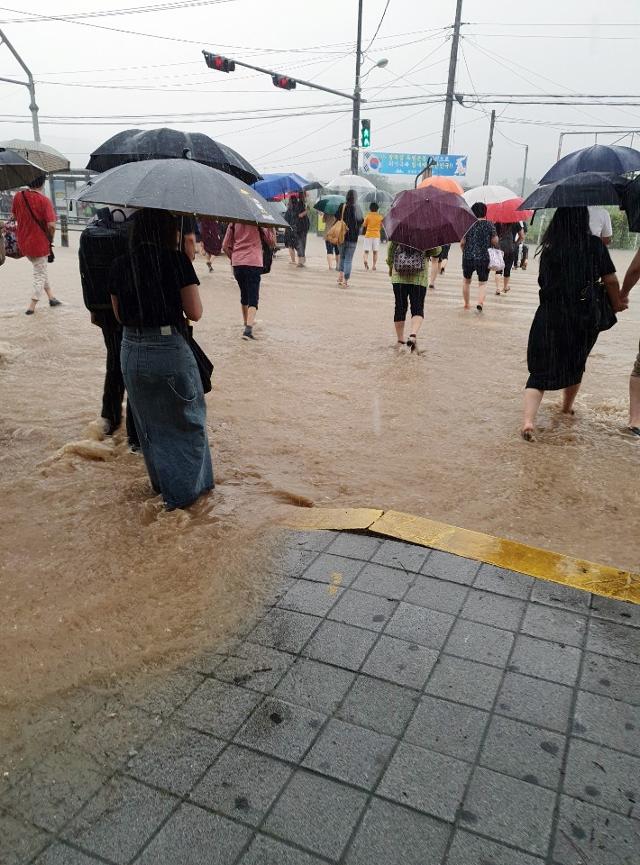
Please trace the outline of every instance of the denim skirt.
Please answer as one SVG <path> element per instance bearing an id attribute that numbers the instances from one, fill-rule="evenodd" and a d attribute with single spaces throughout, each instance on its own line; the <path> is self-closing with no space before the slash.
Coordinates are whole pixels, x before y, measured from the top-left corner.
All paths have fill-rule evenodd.
<path id="1" fill-rule="evenodd" d="M 185 508 L 214 487 L 213 471 L 206 427 L 206 407 L 202 385 L 194 357 L 183 336 L 173 329 L 164 335 L 159 327 L 138 329 L 124 327 L 121 355 L 122 372 L 138 432 L 147 470 L 154 491 L 161 494 L 168 509 Z"/>

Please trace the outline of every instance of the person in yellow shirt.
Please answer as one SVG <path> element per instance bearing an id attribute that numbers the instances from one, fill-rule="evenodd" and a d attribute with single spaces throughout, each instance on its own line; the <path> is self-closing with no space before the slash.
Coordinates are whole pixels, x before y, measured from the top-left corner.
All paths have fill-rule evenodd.
<path id="1" fill-rule="evenodd" d="M 372 252 L 372 268 L 375 272 L 379 253 L 381 229 L 383 219 L 382 215 L 378 212 L 378 204 L 374 202 L 370 204 L 369 212 L 365 217 L 363 225 L 364 241 L 364 266 L 366 270 L 369 270 L 368 256 L 370 251 Z"/>

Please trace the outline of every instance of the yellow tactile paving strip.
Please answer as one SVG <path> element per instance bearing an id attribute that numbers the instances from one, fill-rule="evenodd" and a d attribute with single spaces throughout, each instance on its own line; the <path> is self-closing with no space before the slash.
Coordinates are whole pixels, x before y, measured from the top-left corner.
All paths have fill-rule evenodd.
<path id="1" fill-rule="evenodd" d="M 339 509 L 310 508 L 300 510 L 291 521 L 292 528 L 311 530 L 362 530 L 465 557 L 549 581 L 569 586 L 603 596 L 640 604 L 640 574 L 630 572 L 533 547 L 520 543 L 460 528 L 425 518 L 399 512 L 363 508 Z"/>

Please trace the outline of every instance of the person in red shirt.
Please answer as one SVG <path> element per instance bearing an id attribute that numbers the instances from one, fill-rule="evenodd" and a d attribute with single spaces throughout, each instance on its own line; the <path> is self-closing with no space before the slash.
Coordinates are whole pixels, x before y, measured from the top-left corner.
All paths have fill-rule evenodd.
<path id="1" fill-rule="evenodd" d="M 49 305 L 53 307 L 60 305 L 60 301 L 52 294 L 48 279 L 47 260 L 55 234 L 56 216 L 52 203 L 43 193 L 46 176 L 42 175 L 33 180 L 28 190 L 17 192 L 13 199 L 12 212 L 17 222 L 17 235 L 18 245 L 21 251 L 33 265 L 33 293 L 30 306 L 26 311 L 26 315 L 32 315 L 44 291 L 49 299 Z"/>

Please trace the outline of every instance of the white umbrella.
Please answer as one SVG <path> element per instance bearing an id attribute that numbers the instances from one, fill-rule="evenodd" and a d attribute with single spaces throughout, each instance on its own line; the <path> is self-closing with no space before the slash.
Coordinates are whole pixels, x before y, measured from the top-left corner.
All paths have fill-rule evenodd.
<path id="1" fill-rule="evenodd" d="M 345 193 L 352 189 L 359 195 L 373 191 L 377 188 L 372 183 L 365 178 L 357 175 L 347 174 L 338 176 L 325 187 L 329 190 Z"/>
<path id="2" fill-rule="evenodd" d="M 8 141 L 0 142 L 0 146 L 14 151 L 18 153 L 47 173 L 59 171 L 68 171 L 70 167 L 70 162 L 66 157 L 54 148 L 41 142 L 13 139 Z"/>
<path id="3" fill-rule="evenodd" d="M 506 187 L 497 185 L 486 185 L 476 187 L 465 192 L 463 196 L 470 206 L 477 202 L 481 202 L 486 204 L 501 203 L 501 202 L 514 199 L 518 197 L 516 193 Z"/>

